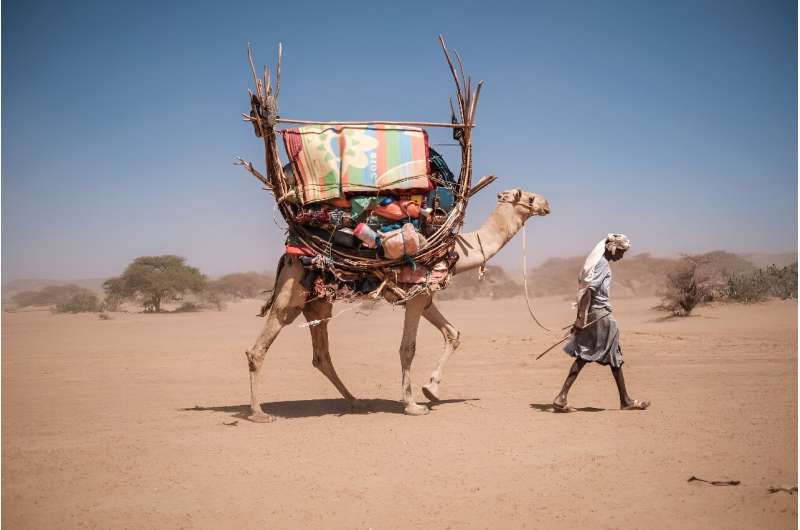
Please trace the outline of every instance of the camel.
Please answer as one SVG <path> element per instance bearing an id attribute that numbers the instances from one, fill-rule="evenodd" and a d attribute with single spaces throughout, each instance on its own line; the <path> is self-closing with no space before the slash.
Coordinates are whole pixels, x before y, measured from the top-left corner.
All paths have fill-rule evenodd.
<path id="1" fill-rule="evenodd" d="M 332 314 L 332 303 L 320 298 L 307 300 L 308 293 L 301 283 L 305 270 L 295 256 L 284 255 L 279 263 L 273 295 L 265 307 L 267 311 L 265 324 L 253 347 L 245 352 L 249 367 L 251 396 L 251 422 L 271 422 L 276 418 L 263 412 L 257 394 L 259 373 L 268 350 L 283 327 L 292 323 L 301 312 L 308 322 L 320 322 L 310 326 L 313 353 L 312 364 L 324 374 L 354 409 L 363 409 L 364 405 L 352 395 L 337 375 L 330 358 L 327 324 Z M 482 266 L 515 236 L 530 217 L 548 215 L 550 210 L 548 201 L 542 196 L 517 189 L 498 194 L 496 208 L 477 231 L 458 236 L 456 247 L 458 258 L 452 271 L 455 275 Z M 439 387 L 445 363 L 459 345 L 460 333 L 442 314 L 433 302 L 433 293 L 425 293 L 406 300 L 402 340 L 399 351 L 402 371 L 402 387 L 404 412 L 409 415 L 423 415 L 431 411 L 427 406 L 416 403 L 412 393 L 410 372 L 415 353 L 419 321 L 422 316 L 440 331 L 444 338 L 444 351 L 428 382 L 421 390 L 431 402 L 439 401 Z M 396 295 L 387 290 L 384 296 L 390 302 L 397 301 Z"/>

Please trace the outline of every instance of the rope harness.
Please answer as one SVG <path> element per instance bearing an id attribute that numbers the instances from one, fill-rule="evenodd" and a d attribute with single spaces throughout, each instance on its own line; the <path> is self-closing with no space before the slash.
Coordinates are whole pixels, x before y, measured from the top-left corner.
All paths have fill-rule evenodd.
<path id="1" fill-rule="evenodd" d="M 523 286 L 526 303 L 529 313 L 536 324 L 545 331 L 553 332 L 540 323 L 535 314 L 529 297 L 527 283 L 527 246 L 526 241 L 527 241 L 525 224 L 523 224 L 522 231 L 522 248 L 523 270 Z"/>

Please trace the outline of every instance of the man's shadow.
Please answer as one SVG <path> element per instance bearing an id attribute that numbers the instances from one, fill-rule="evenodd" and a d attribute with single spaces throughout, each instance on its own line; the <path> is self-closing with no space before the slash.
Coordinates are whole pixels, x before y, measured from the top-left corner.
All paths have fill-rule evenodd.
<path id="1" fill-rule="evenodd" d="M 403 414 L 404 406 L 402 402 L 383 399 L 365 399 L 359 400 L 363 407 L 353 408 L 347 400 L 339 398 L 333 399 L 317 399 L 270 402 L 261 404 L 262 411 L 276 417 L 288 419 L 333 415 L 382 413 Z M 225 413 L 240 419 L 247 419 L 251 413 L 249 404 L 240 405 L 196 406 L 187 408 L 181 408 L 180 411 L 209 411 Z M 432 410 L 441 405 L 473 401 L 477 402 L 478 398 L 468 398 L 464 399 L 452 399 L 426 403 Z"/>
<path id="2" fill-rule="evenodd" d="M 532 403 L 530 407 L 541 412 L 556 412 L 552 403 L 544 404 Z M 599 412 L 607 410 L 603 408 L 590 407 L 575 407 L 575 412 Z"/>

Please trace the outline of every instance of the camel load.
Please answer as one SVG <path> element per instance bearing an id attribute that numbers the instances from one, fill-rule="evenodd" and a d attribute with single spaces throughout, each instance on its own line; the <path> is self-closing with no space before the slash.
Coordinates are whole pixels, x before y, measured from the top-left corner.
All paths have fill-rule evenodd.
<path id="1" fill-rule="evenodd" d="M 249 45 L 248 58 L 255 88 L 249 92 L 251 112 L 242 115 L 265 145 L 266 177 L 249 162 L 241 159 L 237 161 L 274 193 L 277 207 L 287 224 L 286 254 L 297 258 L 307 272 L 303 281 L 310 295 L 330 300 L 358 298 L 365 295 L 377 298 L 390 292 L 399 303 L 422 293 L 445 289 L 459 255 L 454 251 L 470 197 L 496 179 L 489 175 L 472 187 L 472 132 L 482 81 L 474 85 L 464 70 L 460 56 L 455 52 L 457 69 L 441 35 L 439 40 L 456 87 L 456 104 L 450 101 L 451 123 L 383 121 L 344 122 L 320 122 L 282 118 L 278 109 L 281 81 L 282 47 L 279 43 L 274 85 L 271 70 L 265 67 L 262 77 L 257 74 Z M 456 178 L 440 154 L 430 146 L 425 127 L 449 127 L 461 151 L 460 171 Z M 279 159 L 278 136 L 282 141 L 289 162 L 284 165 Z"/>

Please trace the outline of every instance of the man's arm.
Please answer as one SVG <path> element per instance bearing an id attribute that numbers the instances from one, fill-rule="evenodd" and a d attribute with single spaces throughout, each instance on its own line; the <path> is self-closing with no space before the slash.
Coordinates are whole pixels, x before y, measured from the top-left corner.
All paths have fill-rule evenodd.
<path id="1" fill-rule="evenodd" d="M 588 315 L 588 311 L 592 295 L 592 288 L 587 288 L 580 299 L 578 306 L 576 319 L 573 328 L 581 329 L 586 326 Z"/>

